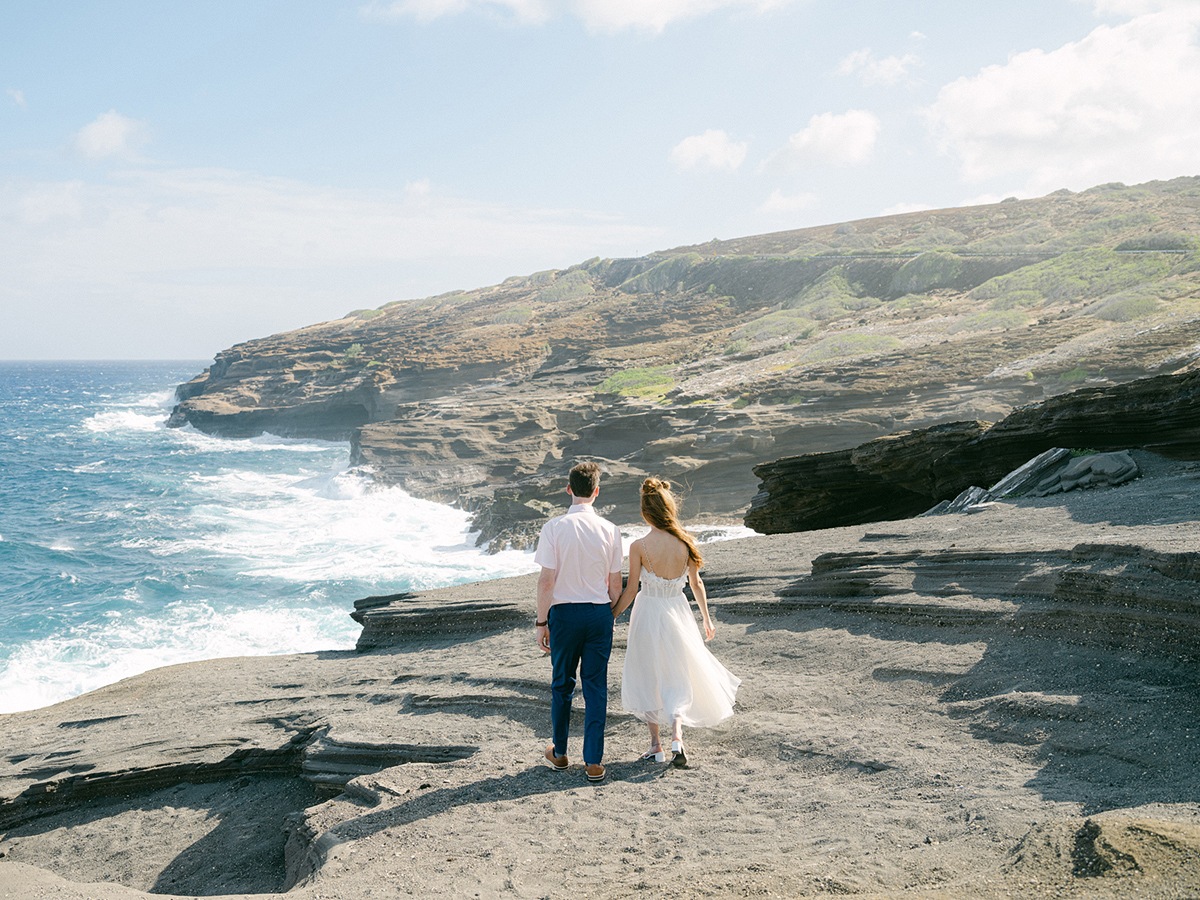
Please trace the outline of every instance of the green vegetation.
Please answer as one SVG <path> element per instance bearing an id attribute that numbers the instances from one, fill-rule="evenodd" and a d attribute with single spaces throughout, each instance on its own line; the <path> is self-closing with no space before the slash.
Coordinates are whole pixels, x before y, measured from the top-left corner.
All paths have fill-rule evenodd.
<path id="1" fill-rule="evenodd" d="M 536 298 L 538 302 L 549 303 L 573 299 L 591 293 L 595 290 L 589 277 L 584 271 L 573 270 L 564 274 L 546 288 L 539 292 Z"/>
<path id="2" fill-rule="evenodd" d="M 626 293 L 655 293 L 675 288 L 691 268 L 702 262 L 702 258 L 697 252 L 670 257 L 620 285 L 620 290 Z"/>
<path id="3" fill-rule="evenodd" d="M 1038 292 L 1031 290 L 1017 290 L 993 301 L 988 308 L 995 310 L 1005 310 L 1019 308 L 1029 308 L 1042 304 L 1045 298 Z"/>
<path id="4" fill-rule="evenodd" d="M 972 315 L 950 326 L 946 331 L 950 334 L 965 332 L 976 332 L 999 329 L 1008 330 L 1026 325 L 1029 317 L 1024 313 L 1018 310 L 989 309 Z"/>
<path id="5" fill-rule="evenodd" d="M 971 291 L 968 296 L 977 299 L 1003 300 L 1018 292 L 1031 291 L 1051 301 L 1065 302 L 1102 297 L 1162 278 L 1168 274 L 1172 263 L 1168 257 L 1155 255 L 1124 255 L 1105 248 L 1094 248 L 1087 250 L 1067 253 L 991 279 Z"/>
<path id="6" fill-rule="evenodd" d="M 630 369 L 614 373 L 597 387 L 597 392 L 629 397 L 646 397 L 663 395 L 675 385 L 671 366 L 660 366 Z"/>
<path id="7" fill-rule="evenodd" d="M 531 307 L 519 305 L 514 305 L 492 317 L 491 324 L 523 324 L 533 317 L 534 313 Z"/>
<path id="8" fill-rule="evenodd" d="M 744 351 L 750 346 L 750 341 L 746 339 L 740 339 L 734 341 L 727 346 L 724 351 L 724 355 L 735 355 Z"/>
<path id="9" fill-rule="evenodd" d="M 355 318 L 368 320 L 384 314 L 384 309 L 358 309 L 347 314 L 346 318 Z"/>
<path id="10" fill-rule="evenodd" d="M 1042 221 L 1035 221 L 1026 224 L 1015 230 L 987 237 L 969 245 L 969 249 L 975 252 L 990 252 L 997 253 L 1014 252 L 1038 246 L 1056 237 L 1056 232 Z"/>
<path id="11" fill-rule="evenodd" d="M 941 252 L 926 252 L 905 263 L 892 279 L 892 293 L 919 294 L 937 288 L 952 287 L 963 269 L 963 259 L 951 253 Z"/>
<path id="12" fill-rule="evenodd" d="M 924 294 L 908 294 L 895 300 L 888 304 L 893 308 L 902 310 L 911 309 L 919 309 L 934 302 L 934 299 Z"/>
<path id="13" fill-rule="evenodd" d="M 1122 323 L 1131 321 L 1157 312 L 1161 305 L 1158 299 L 1147 291 L 1135 290 L 1123 292 L 1090 305 L 1083 310 L 1083 314 L 1104 320 Z"/>
<path id="14" fill-rule="evenodd" d="M 734 341 L 740 343 L 759 342 L 781 337 L 809 338 L 818 330 L 816 323 L 804 316 L 800 310 L 778 310 L 744 324 L 733 333 Z"/>
<path id="15" fill-rule="evenodd" d="M 1073 369 L 1063 373 L 1060 376 L 1060 380 L 1065 383 L 1070 383 L 1083 380 L 1087 377 L 1087 371 L 1081 367 L 1078 366 Z"/>
<path id="16" fill-rule="evenodd" d="M 891 335 L 851 333 L 843 335 L 830 336 L 820 341 L 802 355 L 799 360 L 799 364 L 808 364 L 838 358 L 886 352 L 904 347 L 903 342 Z"/>
<path id="17" fill-rule="evenodd" d="M 1146 212 L 1135 212 L 1106 218 L 1091 222 L 1074 231 L 1046 242 L 1045 250 L 1079 250 L 1099 245 L 1113 240 L 1124 233 L 1137 228 L 1143 228 L 1158 222 L 1158 217 Z"/>
<path id="18" fill-rule="evenodd" d="M 1128 239 L 1118 244 L 1115 249 L 1119 251 L 1195 251 L 1197 244 L 1196 237 L 1187 234 L 1170 232 L 1161 232 Z"/>
<path id="19" fill-rule="evenodd" d="M 818 321 L 828 321 L 844 317 L 848 312 L 865 310 L 881 305 L 881 301 L 875 298 L 858 296 L 854 286 L 846 278 L 844 267 L 839 265 L 831 269 L 798 295 L 783 304 L 784 310 Z"/>
<path id="20" fill-rule="evenodd" d="M 967 237 L 960 232 L 944 227 L 930 227 L 920 234 L 898 246 L 896 249 L 905 250 L 931 250 L 962 245 L 966 243 Z"/>
<path id="21" fill-rule="evenodd" d="M 353 343 L 345 350 L 339 361 L 340 364 L 347 364 L 363 355 L 364 349 L 362 343 Z"/>

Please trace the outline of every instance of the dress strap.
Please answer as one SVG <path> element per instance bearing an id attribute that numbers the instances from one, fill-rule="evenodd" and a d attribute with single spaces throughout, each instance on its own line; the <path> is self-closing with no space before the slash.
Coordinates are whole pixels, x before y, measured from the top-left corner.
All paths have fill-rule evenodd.
<path id="1" fill-rule="evenodd" d="M 651 574 L 657 575 L 650 562 L 649 554 L 643 539 L 638 539 L 642 546 L 643 558 L 647 568 Z"/>

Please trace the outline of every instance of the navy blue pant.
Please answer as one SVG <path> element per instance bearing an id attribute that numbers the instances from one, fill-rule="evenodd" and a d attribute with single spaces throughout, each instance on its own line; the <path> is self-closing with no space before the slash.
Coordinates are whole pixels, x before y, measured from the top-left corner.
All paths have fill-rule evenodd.
<path id="1" fill-rule="evenodd" d="M 603 758 L 607 701 L 608 697 L 607 671 L 612 645 L 614 622 L 610 606 L 606 603 L 560 603 L 550 607 L 548 621 L 552 668 L 552 685 L 551 710 L 554 752 L 556 756 L 566 755 L 572 698 L 576 683 L 575 673 L 578 667 L 585 707 L 585 722 L 583 758 L 586 765 L 599 764 Z"/>

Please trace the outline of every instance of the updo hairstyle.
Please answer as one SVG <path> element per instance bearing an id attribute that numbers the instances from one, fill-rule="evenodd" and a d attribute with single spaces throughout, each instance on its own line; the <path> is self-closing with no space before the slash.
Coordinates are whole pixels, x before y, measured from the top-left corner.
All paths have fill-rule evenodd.
<path id="1" fill-rule="evenodd" d="M 671 489 L 671 485 L 669 481 L 651 476 L 644 480 L 641 487 L 641 514 L 648 523 L 676 537 L 686 545 L 689 561 L 699 567 L 704 564 L 695 539 L 683 529 L 678 520 L 678 502 Z"/>

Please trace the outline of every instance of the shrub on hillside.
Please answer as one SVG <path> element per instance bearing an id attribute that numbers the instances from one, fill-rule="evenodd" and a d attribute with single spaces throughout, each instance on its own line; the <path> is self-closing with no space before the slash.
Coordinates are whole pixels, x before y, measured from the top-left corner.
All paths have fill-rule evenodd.
<path id="1" fill-rule="evenodd" d="M 743 339 L 756 342 L 785 337 L 808 338 L 818 329 L 816 323 L 804 316 L 801 310 L 778 310 L 744 324 L 732 334 L 735 341 Z"/>
<path id="2" fill-rule="evenodd" d="M 1028 321 L 1028 315 L 1018 310 L 999 310 L 989 309 L 972 315 L 950 326 L 946 331 L 950 334 L 965 332 L 977 332 L 1001 329 L 1008 330 L 1024 326 Z"/>
<path id="3" fill-rule="evenodd" d="M 839 265 L 826 272 L 813 284 L 782 305 L 784 309 L 817 321 L 827 321 L 843 317 L 848 313 L 869 309 L 880 305 L 881 301 L 875 298 L 858 296 L 854 286 L 847 280 L 843 266 Z"/>
<path id="4" fill-rule="evenodd" d="M 891 335 L 852 333 L 850 334 L 831 336 L 823 339 L 803 354 L 798 361 L 799 364 L 808 364 L 837 358 L 866 355 L 885 352 L 903 347 L 903 342 Z"/>
<path id="5" fill-rule="evenodd" d="M 536 301 L 548 303 L 573 299 L 594 292 L 594 288 L 588 275 L 582 271 L 574 270 L 564 274 L 537 294 Z"/>
<path id="6" fill-rule="evenodd" d="M 671 366 L 660 366 L 629 369 L 615 373 L 607 378 L 596 389 L 598 393 L 616 394 L 621 396 L 640 397 L 666 394 L 675 384 Z"/>
<path id="7" fill-rule="evenodd" d="M 1150 255 L 1123 255 L 1104 248 L 1094 248 L 1089 250 L 1070 252 L 991 279 L 971 291 L 969 296 L 975 299 L 1001 300 L 1023 292 L 1034 292 L 1049 300 L 1063 302 L 1106 296 L 1166 277 L 1171 267 L 1171 261 L 1166 257 Z"/>
<path id="8" fill-rule="evenodd" d="M 1122 241 L 1115 249 L 1119 251 L 1192 251 L 1196 249 L 1197 240 L 1194 236 L 1182 233 L 1163 232 L 1152 234 L 1148 234 Z"/>
<path id="9" fill-rule="evenodd" d="M 893 294 L 917 294 L 924 293 L 932 289 L 952 287 L 963 268 L 962 258 L 950 253 L 933 251 L 924 253 L 905 263 L 893 278 L 891 288 Z"/>
<path id="10" fill-rule="evenodd" d="M 491 320 L 492 324 L 523 324 L 533 317 L 534 313 L 530 307 L 526 306 L 515 305 L 493 316 Z"/>

